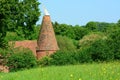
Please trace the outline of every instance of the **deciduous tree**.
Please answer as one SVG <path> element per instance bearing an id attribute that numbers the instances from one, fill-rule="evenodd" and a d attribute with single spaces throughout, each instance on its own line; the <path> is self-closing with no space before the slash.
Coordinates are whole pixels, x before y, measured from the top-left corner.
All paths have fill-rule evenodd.
<path id="1" fill-rule="evenodd" d="M 3 41 L 6 35 L 6 32 L 9 31 L 16 31 L 18 33 L 22 32 L 21 33 L 25 35 L 23 36 L 27 39 L 31 39 L 30 35 L 34 33 L 34 26 L 38 20 L 40 15 L 39 7 L 38 7 L 40 3 L 39 4 L 38 0 L 0 0 L 0 46 L 2 45 L 2 41 Z M 21 27 L 21 28 L 18 27 L 22 26 Z"/>

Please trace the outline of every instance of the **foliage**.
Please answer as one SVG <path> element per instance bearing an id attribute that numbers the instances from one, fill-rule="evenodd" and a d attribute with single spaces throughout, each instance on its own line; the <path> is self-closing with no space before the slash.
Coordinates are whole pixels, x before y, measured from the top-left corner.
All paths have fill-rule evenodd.
<path id="1" fill-rule="evenodd" d="M 6 52 L 5 48 L 4 50 L 0 48 L 0 65 L 5 65 L 6 64 L 6 60 L 5 57 L 7 56 L 4 55 Z"/>
<path id="2" fill-rule="evenodd" d="M 116 25 L 115 23 L 111 23 L 101 22 L 95 22 L 91 21 L 87 23 L 85 27 L 86 28 L 90 31 L 94 32 L 92 31 L 96 32 L 97 31 L 102 32 L 106 32 L 108 28 L 112 27 Z"/>
<path id="3" fill-rule="evenodd" d="M 34 33 L 35 32 L 34 30 L 34 26 L 38 20 L 39 16 L 40 16 L 40 12 L 38 7 L 39 5 L 39 4 L 38 0 L 0 0 L 0 45 L 1 47 L 4 43 L 4 39 L 6 35 L 7 31 L 14 31 L 19 35 L 23 35 L 24 33 L 24 38 L 27 39 L 31 39 L 30 35 Z"/>
<path id="4" fill-rule="evenodd" d="M 109 40 L 100 39 L 93 42 L 93 43 L 86 47 L 82 48 L 79 50 L 74 50 L 72 51 L 68 50 L 64 51 L 62 50 L 58 51 L 54 54 L 49 57 L 46 58 L 46 57 L 42 59 L 41 64 L 41 65 L 45 66 L 52 65 L 66 65 L 73 64 L 86 63 L 90 63 L 94 61 L 96 62 L 103 61 L 101 62 L 106 61 L 111 61 L 115 60 L 115 58 L 116 54 L 113 53 L 113 49 L 111 47 L 107 47 L 110 46 L 109 41 Z M 119 55 L 118 56 L 119 58 Z"/>
<path id="5" fill-rule="evenodd" d="M 90 30 L 95 31 L 96 30 L 98 25 L 97 24 L 96 22 L 90 21 L 92 22 L 88 22 L 86 25 L 86 29 L 87 28 Z"/>
<path id="6" fill-rule="evenodd" d="M 76 52 L 75 59 L 78 63 L 89 63 L 93 62 L 93 60 L 91 54 L 89 52 L 89 48 L 84 48 L 86 49 L 79 50 Z"/>
<path id="7" fill-rule="evenodd" d="M 19 41 L 17 40 L 21 41 L 19 40 L 25 40 L 24 36 L 20 35 L 22 36 L 17 36 L 19 35 L 15 32 L 7 32 L 5 39 L 8 41 Z M 24 35 L 24 34 L 23 33 L 23 35 Z"/>
<path id="8" fill-rule="evenodd" d="M 89 46 L 89 53 L 90 53 L 93 60 L 96 61 L 109 61 L 114 60 L 114 53 L 113 53 L 111 48 L 109 47 L 108 46 L 108 42 L 105 40 L 98 40 L 94 42 L 91 46 L 90 48 Z"/>
<path id="9" fill-rule="evenodd" d="M 75 59 L 75 52 L 73 51 L 59 51 L 55 53 L 56 54 L 51 55 L 52 60 L 51 61 L 51 65 L 63 65 L 76 64 L 77 63 Z"/>
<path id="10" fill-rule="evenodd" d="M 54 30 L 57 36 L 58 35 L 66 36 L 73 39 L 74 39 L 75 36 L 74 33 L 72 25 L 62 24 L 60 24 L 56 22 L 54 23 L 53 24 Z"/>
<path id="11" fill-rule="evenodd" d="M 92 22 L 89 22 L 84 26 L 75 25 L 75 26 L 64 24 L 60 24 L 56 22 L 54 23 L 53 24 L 56 35 L 59 35 L 66 36 L 73 39 L 78 40 L 82 39 L 84 36 L 92 32 L 99 32 L 106 33 L 108 30 L 109 29 L 117 25 L 114 23 L 99 22 L 95 22 L 91 21 Z"/>
<path id="12" fill-rule="evenodd" d="M 6 65 L 7 64 L 7 60 L 9 56 L 13 53 L 14 53 L 15 50 L 16 52 L 16 48 L 11 47 L 14 45 L 10 45 L 12 46 L 8 46 L 5 48 L 0 48 L 0 54 L 1 58 L 0 59 L 2 59 L 2 61 L 0 61 L 0 62 L 2 65 Z M 17 48 L 17 50 L 18 50 L 18 49 Z"/>
<path id="13" fill-rule="evenodd" d="M 6 39 L 4 38 L 5 39 L 1 38 L 0 41 L 0 48 L 3 48 L 4 49 L 8 47 L 7 43 L 8 45 L 8 43 Z"/>
<path id="14" fill-rule="evenodd" d="M 109 47 L 114 50 L 113 51 L 113 52 L 115 56 L 115 59 L 119 59 L 120 61 L 120 45 L 119 47 L 120 41 L 120 34 L 119 36 L 120 32 L 120 28 L 117 28 L 117 29 L 111 32 L 109 36 L 110 40 L 109 38 L 109 45 L 110 43 Z"/>
<path id="15" fill-rule="evenodd" d="M 83 38 L 83 36 L 87 35 L 89 33 L 87 28 L 81 27 L 77 25 L 76 24 L 73 28 L 74 34 L 75 34 L 75 38 L 73 39 L 78 40 L 79 40 Z"/>
<path id="16" fill-rule="evenodd" d="M 57 36 L 56 39 L 57 37 L 57 42 L 60 49 L 61 50 L 66 51 L 64 50 L 71 51 L 76 49 L 76 47 L 73 42 L 73 40 L 65 36 Z"/>
<path id="17" fill-rule="evenodd" d="M 48 56 L 46 56 L 41 59 L 37 61 L 37 64 L 41 66 L 46 66 L 51 65 L 51 59 L 53 59 Z"/>
<path id="18" fill-rule="evenodd" d="M 109 36 L 111 33 L 119 29 L 118 25 L 116 24 L 114 24 L 110 27 L 108 27 L 105 33 L 105 35 Z"/>
<path id="19" fill-rule="evenodd" d="M 21 31 L 21 29 L 20 30 L 19 29 L 15 31 L 18 31 L 17 33 L 16 32 L 11 32 L 9 31 L 7 33 L 5 38 L 7 41 L 20 41 L 20 40 L 26 40 L 25 37 L 24 38 L 25 34 Z M 40 27 L 37 26 L 34 26 L 35 29 L 35 33 L 32 34 L 31 35 L 29 35 L 31 37 L 32 40 L 36 40 L 38 38 L 38 35 L 39 35 L 39 29 Z M 20 28 L 20 27 L 19 28 Z M 20 32 L 20 33 L 19 33 Z M 19 34 L 18 33 L 19 33 Z"/>
<path id="20" fill-rule="evenodd" d="M 10 71 L 15 71 L 20 70 L 27 69 L 37 66 L 37 61 L 35 57 L 32 52 L 28 49 L 21 48 L 21 50 L 19 49 L 20 50 L 10 55 L 7 60 L 8 60 L 7 63 L 7 65 L 10 69 Z M 13 65 L 13 63 L 14 63 L 14 64 Z"/>
<path id="21" fill-rule="evenodd" d="M 117 24 L 113 23 L 109 23 L 103 22 L 98 22 L 98 26 L 97 31 L 104 32 L 106 32 L 108 29 L 109 28 L 113 27 Z"/>
<path id="22" fill-rule="evenodd" d="M 88 30 L 85 28 L 81 27 L 78 25 L 73 26 L 71 25 L 64 24 L 60 24 L 56 22 L 54 23 L 53 24 L 56 35 L 59 35 L 66 36 L 72 39 L 78 40 L 82 38 L 82 37 L 88 33 Z"/>
<path id="23" fill-rule="evenodd" d="M 102 39 L 103 40 L 107 39 L 107 38 L 103 33 L 99 32 L 94 32 L 92 33 L 91 33 L 87 35 L 85 35 L 80 41 L 79 39 L 79 44 L 80 48 L 86 48 L 90 46 L 91 46 L 91 44 L 98 40 Z"/>
<path id="24" fill-rule="evenodd" d="M 120 18 L 117 23 L 117 26 L 120 27 Z"/>
<path id="25" fill-rule="evenodd" d="M 92 58 L 91 55 L 84 50 L 85 51 L 58 51 L 54 54 L 53 54 L 49 57 L 43 57 L 40 61 L 40 65 L 44 66 L 55 65 L 65 65 L 76 64 L 83 63 L 92 62 Z"/>
<path id="26" fill-rule="evenodd" d="M 30 36 L 32 40 L 36 40 L 38 37 L 40 29 L 40 26 L 34 26 L 34 33 L 30 35 Z"/>

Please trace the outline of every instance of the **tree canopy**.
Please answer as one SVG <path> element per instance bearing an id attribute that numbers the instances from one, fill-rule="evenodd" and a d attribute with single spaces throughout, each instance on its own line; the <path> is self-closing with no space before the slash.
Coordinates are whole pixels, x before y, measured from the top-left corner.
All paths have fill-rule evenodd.
<path id="1" fill-rule="evenodd" d="M 0 0 L 0 45 L 2 45 L 2 43 L 1 43 L 4 39 L 6 35 L 7 31 L 16 31 L 19 36 L 22 34 L 24 34 L 24 37 L 28 39 L 30 39 L 32 38 L 28 36 L 31 35 L 33 32 L 34 34 L 34 26 L 38 20 L 40 15 L 39 6 L 40 2 L 39 4 L 38 0 Z"/>

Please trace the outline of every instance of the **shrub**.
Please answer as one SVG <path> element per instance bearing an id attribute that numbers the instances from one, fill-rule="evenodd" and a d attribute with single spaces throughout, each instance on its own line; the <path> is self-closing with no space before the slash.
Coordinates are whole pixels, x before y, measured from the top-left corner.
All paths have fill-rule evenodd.
<path id="1" fill-rule="evenodd" d="M 96 61 L 107 61 L 115 59 L 114 58 L 114 53 L 113 53 L 111 48 L 109 47 L 108 46 L 107 41 L 105 40 L 99 40 L 95 42 L 94 42 L 89 49 L 89 53 L 91 54 L 93 60 Z"/>
<path id="2" fill-rule="evenodd" d="M 98 40 L 102 39 L 103 40 L 107 39 L 107 38 L 103 33 L 97 32 L 93 32 L 95 33 L 90 33 L 90 34 L 83 37 L 79 42 L 80 49 L 81 48 L 86 48 L 90 46 L 91 46 L 91 44 Z"/>
<path id="3" fill-rule="evenodd" d="M 8 57 L 11 55 L 12 49 L 11 51 L 10 47 L 6 47 L 8 48 L 0 48 L 0 65 L 6 65 Z"/>
<path id="4" fill-rule="evenodd" d="M 41 59 L 37 61 L 38 65 L 44 66 L 48 66 L 51 65 L 51 60 L 53 59 L 48 56 L 46 56 Z"/>
<path id="5" fill-rule="evenodd" d="M 81 50 L 78 50 L 76 56 L 76 60 L 80 63 L 85 63 L 92 62 L 92 60 L 93 62 L 92 57 L 89 51 L 89 48 L 85 48 Z"/>
<path id="6" fill-rule="evenodd" d="M 96 62 L 103 61 L 110 61 L 114 60 L 114 56 L 115 56 L 113 52 L 113 48 L 112 50 L 110 46 L 109 48 L 110 43 L 109 45 L 109 40 L 99 39 L 101 40 L 97 40 L 93 42 L 90 46 L 83 48 L 82 48 L 79 50 L 73 51 L 75 50 L 71 51 L 70 50 L 68 51 L 69 50 L 65 51 L 66 50 L 62 51 L 63 50 L 57 51 L 54 55 L 53 53 L 50 57 L 46 57 L 41 60 L 41 64 L 44 65 L 66 65 L 73 64 L 86 63 L 90 63 L 94 61 Z"/>
<path id="7" fill-rule="evenodd" d="M 49 56 L 45 57 L 43 57 L 39 62 L 40 65 L 42 66 L 55 65 L 63 65 L 76 64 L 77 63 L 75 59 L 75 54 L 74 56 L 75 52 L 63 51 L 57 51 L 56 53 L 51 55 L 52 56 L 47 57 Z"/>
<path id="8" fill-rule="evenodd" d="M 25 40 L 24 36 L 19 35 L 15 32 L 7 32 L 6 37 L 5 37 L 7 41 L 12 41 L 21 40 Z M 18 31 L 20 31 L 19 29 Z"/>
<path id="9" fill-rule="evenodd" d="M 63 50 L 67 51 L 65 50 L 70 51 L 77 49 L 76 48 L 76 47 L 73 42 L 73 40 L 65 36 L 57 36 L 57 39 L 58 45 L 61 51 L 65 51 Z"/>
<path id="10" fill-rule="evenodd" d="M 110 46 L 112 50 L 113 48 L 113 54 L 114 52 L 115 59 L 120 60 L 120 44 L 119 46 L 120 42 L 120 28 L 116 28 L 118 29 L 112 31 L 109 36 L 110 40 L 109 41 L 109 45 L 110 43 L 109 48 Z"/>
<path id="11" fill-rule="evenodd" d="M 36 66 L 37 65 L 37 61 L 35 57 L 31 51 L 27 49 L 21 49 L 21 50 L 13 54 L 11 54 L 11 55 L 8 59 L 8 60 L 7 64 L 10 69 L 10 71 L 15 71 L 19 70 L 28 69 Z"/>
<path id="12" fill-rule="evenodd" d="M 80 52 L 82 51 L 57 51 L 54 55 L 53 53 L 50 57 L 46 57 L 42 58 L 39 62 L 41 63 L 39 64 L 43 66 L 54 65 L 65 65 L 76 64 L 83 63 L 92 62 L 92 60 L 91 55 L 87 53 L 87 49 L 86 51 L 84 50 L 85 51 Z"/>
<path id="13" fill-rule="evenodd" d="M 51 55 L 52 61 L 51 59 L 51 64 L 54 65 L 62 65 L 75 64 L 77 63 L 75 59 L 75 55 L 74 57 L 75 52 L 71 51 L 59 51 L 55 53 L 56 54 Z"/>

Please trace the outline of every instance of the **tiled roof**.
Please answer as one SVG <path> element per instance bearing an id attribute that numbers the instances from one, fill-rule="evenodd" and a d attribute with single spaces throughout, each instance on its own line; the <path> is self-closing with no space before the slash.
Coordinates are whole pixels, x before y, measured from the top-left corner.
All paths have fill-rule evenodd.
<path id="1" fill-rule="evenodd" d="M 50 16 L 49 15 L 45 15 L 43 18 L 42 25 L 40 31 L 39 37 L 37 42 L 38 46 L 38 49 L 41 50 L 59 50 L 55 36 L 55 35 L 52 24 L 50 18 Z"/>
<path id="2" fill-rule="evenodd" d="M 36 53 L 37 41 L 33 41 L 27 40 L 25 41 L 16 41 L 14 47 L 20 47 L 29 48 L 31 51 L 32 49 L 32 51 L 36 57 Z"/>

